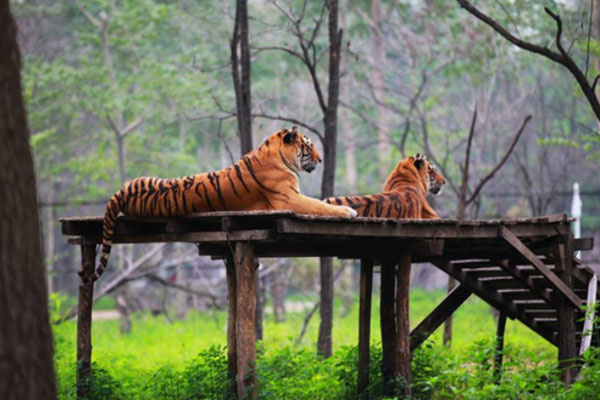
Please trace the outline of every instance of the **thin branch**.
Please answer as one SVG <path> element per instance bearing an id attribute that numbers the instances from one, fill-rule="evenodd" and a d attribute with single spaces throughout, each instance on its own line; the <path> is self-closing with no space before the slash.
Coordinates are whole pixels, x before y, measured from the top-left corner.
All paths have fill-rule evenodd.
<path id="1" fill-rule="evenodd" d="M 558 63 L 563 64 L 564 60 L 562 56 L 546 47 L 542 47 L 522 40 L 514 36 L 494 20 L 492 19 L 475 7 L 467 0 L 457 0 L 459 4 L 471 14 L 485 23 L 510 42 L 521 48 L 544 56 Z"/>
<path id="2" fill-rule="evenodd" d="M 75 1 L 76 6 L 82 13 L 92 24 L 98 28 L 101 28 L 101 22 L 82 6 L 79 1 Z"/>
<path id="3" fill-rule="evenodd" d="M 585 75 L 586 80 L 587 80 L 589 64 L 590 48 L 591 31 L 592 27 L 592 20 L 594 5 L 594 1 L 596 0 L 590 0 L 590 14 L 588 26 L 587 42 L 586 51 Z"/>
<path id="4" fill-rule="evenodd" d="M 509 148 L 506 152 L 502 158 L 498 163 L 479 183 L 476 187 L 471 196 L 466 202 L 465 207 L 474 201 L 477 196 L 487 182 L 494 177 L 495 173 L 503 166 L 510 156 L 517 143 L 523 132 L 526 126 L 531 119 L 531 115 L 527 115 L 524 120 L 520 128 L 514 138 Z"/>
<path id="5" fill-rule="evenodd" d="M 557 28 L 555 43 L 559 53 L 553 51 L 546 47 L 542 47 L 522 40 L 517 38 L 495 21 L 472 5 L 468 0 L 456 0 L 460 5 L 470 13 L 485 23 L 510 42 L 523 49 L 543 56 L 567 68 L 578 83 L 593 111 L 596 116 L 600 121 L 600 104 L 585 75 L 565 50 L 561 42 L 562 34 L 562 19 L 545 6 L 544 10 L 549 16 L 555 20 Z"/>
<path id="6" fill-rule="evenodd" d="M 140 124 L 144 122 L 145 118 L 140 116 L 130 123 L 124 128 L 120 131 L 121 137 L 124 137 L 129 133 L 136 129 Z"/>
<path id="7" fill-rule="evenodd" d="M 470 128 L 465 155 L 464 165 L 462 169 L 462 174 L 461 185 L 459 195 L 459 199 L 457 215 L 457 219 L 460 220 L 464 219 L 464 214 L 468 204 L 466 200 L 468 185 L 469 176 L 470 158 L 472 145 L 472 141 L 474 136 L 477 117 L 477 106 L 475 106 L 471 123 Z"/>

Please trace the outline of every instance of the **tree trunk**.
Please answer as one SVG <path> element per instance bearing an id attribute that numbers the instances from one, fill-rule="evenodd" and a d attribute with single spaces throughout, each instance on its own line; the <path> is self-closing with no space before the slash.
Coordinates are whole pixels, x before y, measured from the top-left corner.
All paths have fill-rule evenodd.
<path id="1" fill-rule="evenodd" d="M 338 29 L 338 0 L 333 0 L 327 1 L 329 25 L 329 41 L 330 45 L 329 60 L 329 75 L 327 107 L 324 114 L 325 135 L 324 142 L 324 165 L 321 190 L 322 198 L 333 196 L 334 192 L 335 167 L 336 159 L 337 119 L 337 112 L 339 100 L 339 81 L 340 53 L 342 38 L 342 31 Z M 321 284 L 321 302 L 320 311 L 321 319 L 317 349 L 318 354 L 326 358 L 331 356 L 332 343 L 331 339 L 333 311 L 333 260 L 329 258 L 321 258 L 320 272 Z"/>
<path id="2" fill-rule="evenodd" d="M 373 34 L 374 48 L 374 65 L 373 78 L 372 82 L 374 94 L 378 102 L 376 103 L 377 113 L 378 146 L 379 160 L 379 175 L 382 182 L 386 180 L 389 169 L 389 135 L 387 123 L 387 110 L 380 102 L 384 101 L 385 92 L 384 88 L 383 69 L 384 58 L 383 51 L 383 39 L 380 27 L 381 14 L 379 0 L 371 0 L 371 11 L 374 28 Z"/>
<path id="3" fill-rule="evenodd" d="M 232 73 L 236 102 L 238 128 L 240 140 L 240 146 L 241 154 L 244 155 L 252 150 L 251 97 L 251 71 L 249 45 L 248 34 L 249 34 L 248 19 L 247 0 L 236 0 L 236 13 L 233 36 L 231 44 L 231 51 Z M 238 59 L 238 47 L 241 58 L 241 60 Z"/>
<path id="4" fill-rule="evenodd" d="M 0 392 L 5 399 L 55 399 L 56 391 L 52 354 L 52 337 L 48 317 L 47 290 L 43 264 L 34 172 L 20 78 L 20 57 L 16 36 L 16 25 L 9 10 L 9 0 L 0 1 L 0 91 L 0 131 L 2 138 L 0 149 L 0 181 L 8 190 L 0 190 L 0 300 L 0 313 L 2 320 L 0 331 Z"/>
<path id="5" fill-rule="evenodd" d="M 270 274 L 271 280 L 271 292 L 273 307 L 273 312 L 274 322 L 278 323 L 285 322 L 285 286 L 283 281 L 284 275 L 282 267 L 278 267 Z"/>

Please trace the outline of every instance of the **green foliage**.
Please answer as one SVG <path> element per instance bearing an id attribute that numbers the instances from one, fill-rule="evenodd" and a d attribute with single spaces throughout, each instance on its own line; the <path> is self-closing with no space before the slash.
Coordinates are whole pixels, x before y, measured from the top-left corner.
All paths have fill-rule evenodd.
<path id="1" fill-rule="evenodd" d="M 561 399 L 568 400 L 597 398 L 600 387 L 600 352 L 594 348 L 587 352 L 580 380 L 567 389 L 560 381 L 555 348 L 515 321 L 507 321 L 502 381 L 496 386 L 493 375 L 494 320 L 483 302 L 469 299 L 454 318 L 454 340 L 452 348 L 441 347 L 441 335 L 438 331 L 413 354 L 413 398 L 421 400 L 482 399 Z M 93 326 L 94 354 L 92 385 L 93 398 L 178 399 L 227 399 L 226 316 L 221 311 L 213 316 L 191 313 L 184 319 L 169 323 L 161 316 L 135 315 L 131 335 L 118 334 L 118 321 L 96 321 Z M 295 337 L 302 323 L 304 313 L 288 313 L 288 322 L 279 325 L 267 318 L 264 326 L 265 340 L 260 343 L 257 355 L 259 394 L 261 399 L 356 399 L 358 351 L 356 346 L 358 309 L 356 301 L 348 316 L 334 315 L 334 355 L 326 361 L 317 356 L 315 350 L 317 323 L 313 320 L 307 333 L 308 340 L 300 345 L 295 345 Z M 76 323 L 71 321 L 54 326 L 55 347 L 60 399 L 76 399 L 75 377 Z M 373 308 L 370 379 L 368 392 L 371 399 L 382 399 L 383 385 L 380 367 L 382 352 L 378 341 L 378 306 L 375 296 Z M 413 324 L 421 320 L 445 294 L 441 291 L 429 292 L 414 290 L 410 301 Z"/>

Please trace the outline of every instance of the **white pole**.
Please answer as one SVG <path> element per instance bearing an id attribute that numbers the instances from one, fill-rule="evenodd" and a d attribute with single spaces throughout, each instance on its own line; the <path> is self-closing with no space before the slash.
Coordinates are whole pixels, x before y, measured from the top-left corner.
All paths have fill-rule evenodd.
<path id="1" fill-rule="evenodd" d="M 575 219 L 573 227 L 574 233 L 573 231 L 574 238 L 580 238 L 581 234 L 581 227 L 582 205 L 582 201 L 579 192 L 579 185 L 577 182 L 573 184 L 573 196 L 571 208 L 571 216 Z M 580 253 L 579 251 L 575 253 L 576 257 L 580 257 Z"/>

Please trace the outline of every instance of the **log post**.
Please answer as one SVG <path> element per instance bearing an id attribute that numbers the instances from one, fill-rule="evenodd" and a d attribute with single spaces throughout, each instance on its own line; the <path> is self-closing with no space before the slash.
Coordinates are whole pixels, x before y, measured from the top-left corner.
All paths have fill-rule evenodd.
<path id="1" fill-rule="evenodd" d="M 411 259 L 411 254 L 403 254 L 398 261 L 397 277 L 396 282 L 397 286 L 396 291 L 397 340 L 396 343 L 396 362 L 395 375 L 403 385 L 399 393 L 399 399 L 410 398 L 411 394 L 411 383 L 412 379 L 411 366 L 410 333 L 409 306 Z"/>
<path id="2" fill-rule="evenodd" d="M 568 302 L 565 296 L 557 294 L 558 350 L 559 367 L 561 368 L 563 382 L 569 385 L 573 382 L 576 374 L 576 366 L 575 359 L 577 355 L 576 348 L 575 319 L 575 311 L 571 303 Z M 568 288 L 572 289 L 572 260 L 574 248 L 573 236 L 569 234 L 565 243 L 556 244 L 553 249 L 555 261 L 555 267 L 556 275 L 565 283 Z"/>
<path id="3" fill-rule="evenodd" d="M 500 384 L 501 379 L 503 356 L 504 340 L 504 336 L 507 316 L 505 312 L 500 312 L 497 323 L 496 342 L 494 361 L 494 378 L 496 384 Z"/>
<path id="4" fill-rule="evenodd" d="M 91 377 L 91 354 L 92 350 L 91 337 L 92 312 L 93 298 L 93 283 L 90 279 L 94 272 L 95 265 L 96 249 L 95 245 L 87 245 L 81 245 L 82 261 L 81 269 L 79 272 L 80 277 L 78 307 L 77 334 L 77 369 L 76 373 L 77 387 L 77 398 L 88 398 L 90 393 Z"/>
<path id="5" fill-rule="evenodd" d="M 396 274 L 396 262 L 384 259 L 381 266 L 381 278 L 380 311 L 382 351 L 382 376 L 384 387 L 384 396 L 392 396 L 394 392 L 394 374 L 396 362 L 396 335 L 395 292 L 396 286 L 395 282 Z"/>
<path id="6" fill-rule="evenodd" d="M 227 397 L 233 399 L 237 398 L 237 383 L 236 379 L 237 375 L 237 352 L 236 329 L 236 287 L 235 264 L 233 255 L 228 255 L 225 260 L 227 284 L 228 317 L 227 324 L 227 355 L 228 359 L 227 363 L 228 379 L 229 380 Z"/>
<path id="7" fill-rule="evenodd" d="M 256 377 L 255 317 L 256 305 L 255 281 L 258 264 L 255 259 L 253 247 L 250 242 L 236 242 L 234 252 L 236 295 L 236 322 L 235 326 L 237 357 L 237 393 L 239 399 L 256 399 L 258 392 Z"/>
<path id="8" fill-rule="evenodd" d="M 370 353 L 370 333 L 371 311 L 372 290 L 373 268 L 373 259 L 361 259 L 360 284 L 360 296 L 359 319 L 359 343 L 358 348 L 359 352 L 358 369 L 358 392 L 359 398 L 364 399 L 368 398 L 368 394 L 367 390 L 369 383 Z"/>

